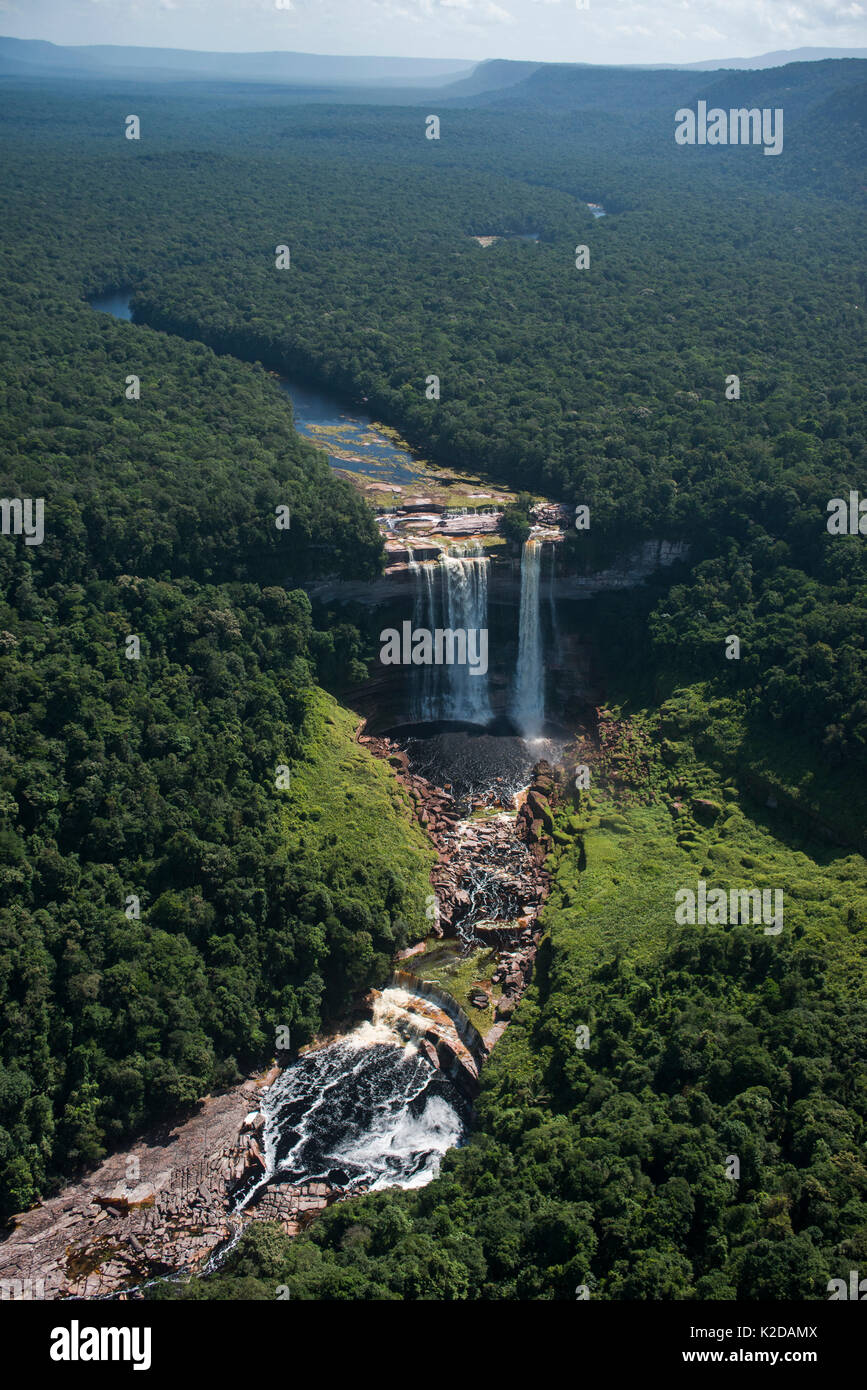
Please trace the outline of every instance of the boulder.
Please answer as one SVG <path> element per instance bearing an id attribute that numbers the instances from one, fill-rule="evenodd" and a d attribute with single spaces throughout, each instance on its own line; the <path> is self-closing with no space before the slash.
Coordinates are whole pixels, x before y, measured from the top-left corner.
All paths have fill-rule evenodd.
<path id="1" fill-rule="evenodd" d="M 535 777 L 531 786 L 530 791 L 549 799 L 553 794 L 555 785 L 552 778 L 543 776 L 541 777 Z"/>
<path id="2" fill-rule="evenodd" d="M 534 819 L 544 820 L 550 816 L 550 809 L 545 798 L 537 791 L 531 788 L 527 795 L 526 803 L 530 808 Z"/>

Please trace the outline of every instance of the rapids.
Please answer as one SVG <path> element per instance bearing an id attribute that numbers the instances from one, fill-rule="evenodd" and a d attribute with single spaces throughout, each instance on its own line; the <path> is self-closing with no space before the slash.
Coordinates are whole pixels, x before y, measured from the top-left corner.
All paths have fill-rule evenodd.
<path id="1" fill-rule="evenodd" d="M 309 1051 L 284 1070 L 266 1094 L 263 1145 L 265 1173 L 242 1193 L 236 1210 L 243 1209 L 263 1187 L 274 1181 L 297 1184 L 318 1180 L 345 1191 L 422 1186 L 436 1176 L 444 1152 L 466 1141 L 470 1105 L 452 1081 L 430 1061 L 418 1044 L 431 1027 L 420 1000 L 400 988 L 388 988 L 375 1000 L 372 1017 L 335 1041 Z"/>

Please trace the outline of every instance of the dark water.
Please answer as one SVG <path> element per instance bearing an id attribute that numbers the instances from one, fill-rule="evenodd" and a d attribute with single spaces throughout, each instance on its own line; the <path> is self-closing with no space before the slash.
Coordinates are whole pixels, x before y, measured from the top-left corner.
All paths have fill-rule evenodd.
<path id="1" fill-rule="evenodd" d="M 281 375 L 278 379 L 279 388 L 291 399 L 296 429 L 300 434 L 314 442 L 325 451 L 332 466 L 357 473 L 383 483 L 400 486 L 416 482 L 423 474 L 423 467 L 406 449 L 394 443 L 376 428 L 370 416 L 360 407 L 349 405 L 329 393 L 298 384 Z M 88 300 L 92 308 L 124 321 L 134 321 L 130 303 L 132 293 L 131 289 L 121 289 Z"/>
<path id="2" fill-rule="evenodd" d="M 501 732 L 444 723 L 407 726 L 391 731 L 391 736 L 399 738 L 408 755 L 412 771 L 441 787 L 450 787 L 452 794 L 460 804 L 492 792 L 503 805 L 510 806 L 514 797 L 530 780 L 533 767 L 540 759 L 557 760 L 562 746 L 557 740 L 545 738 L 526 740 L 508 732 L 508 721 L 503 720 Z"/>
<path id="3" fill-rule="evenodd" d="M 118 319 L 125 321 L 132 321 L 133 315 L 130 307 L 131 291 L 127 290 L 119 290 L 108 294 L 95 297 L 89 301 L 91 307 L 98 311 L 107 313 Z"/>

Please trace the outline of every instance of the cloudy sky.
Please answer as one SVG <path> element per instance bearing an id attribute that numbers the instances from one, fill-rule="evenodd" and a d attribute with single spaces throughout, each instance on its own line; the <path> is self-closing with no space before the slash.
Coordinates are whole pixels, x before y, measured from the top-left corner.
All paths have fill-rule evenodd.
<path id="1" fill-rule="evenodd" d="M 105 43 L 234 51 L 287 49 L 323 53 L 468 58 L 502 57 L 560 61 L 619 62 L 675 62 L 751 55 L 804 46 L 840 47 L 867 46 L 867 0 L 0 0 L 0 34 L 71 44 Z"/>

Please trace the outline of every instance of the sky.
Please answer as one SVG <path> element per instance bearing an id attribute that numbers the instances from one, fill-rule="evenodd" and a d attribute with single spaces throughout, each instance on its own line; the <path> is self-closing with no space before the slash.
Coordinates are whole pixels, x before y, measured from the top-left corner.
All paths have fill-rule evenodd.
<path id="1" fill-rule="evenodd" d="M 311 53 L 389 55 L 477 60 L 496 57 L 542 61 L 613 63 L 684 62 L 755 55 L 795 47 L 867 47 L 867 0 L 0 0 L 0 35 L 46 39 L 59 44 L 111 44 L 233 51 L 293 50 Z"/>

